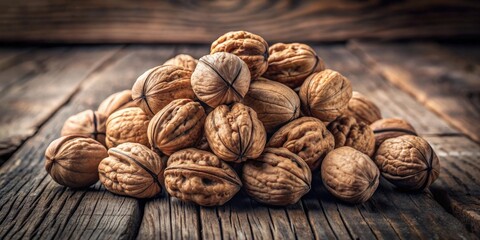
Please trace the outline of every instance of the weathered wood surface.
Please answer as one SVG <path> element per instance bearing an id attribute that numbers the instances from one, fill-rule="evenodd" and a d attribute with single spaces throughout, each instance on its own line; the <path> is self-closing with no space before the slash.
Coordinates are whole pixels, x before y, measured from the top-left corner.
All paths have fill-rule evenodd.
<path id="1" fill-rule="evenodd" d="M 80 1 L 56 0 L 52 1 L 2 0 L 0 4 L 0 42 L 21 42 L 30 41 L 39 42 L 139 43 L 161 42 L 166 43 L 209 43 L 223 33 L 234 30 L 248 30 L 262 35 L 269 41 L 342 41 L 354 38 L 401 39 L 412 38 L 447 38 L 456 37 L 471 38 L 480 36 L 480 5 L 478 1 L 441 1 L 437 0 L 421 1 L 354 1 L 276 0 L 190 1 L 185 0 L 171 1 L 160 1 L 144 0 L 140 1 L 116 0 L 96 1 L 92 0 Z"/>
<path id="2" fill-rule="evenodd" d="M 370 44 L 362 42 L 352 42 L 349 46 L 364 59 L 367 64 L 400 88 L 413 95 L 416 99 L 441 116 L 458 129 L 476 141 L 480 143 L 480 78 L 479 71 L 472 68 L 472 61 L 466 61 L 459 56 L 438 45 L 429 43 L 414 43 L 396 44 L 392 43 L 384 44 Z"/>

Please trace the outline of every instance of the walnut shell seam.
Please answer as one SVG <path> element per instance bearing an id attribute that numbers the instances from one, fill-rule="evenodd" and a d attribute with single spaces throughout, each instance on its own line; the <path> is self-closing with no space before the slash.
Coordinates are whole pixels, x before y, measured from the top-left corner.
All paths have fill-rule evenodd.
<path id="1" fill-rule="evenodd" d="M 242 66 L 237 67 L 238 69 L 237 73 L 236 73 L 234 78 L 231 83 L 227 81 L 213 65 L 201 58 L 199 61 L 200 62 L 201 62 L 207 66 L 215 72 L 227 86 L 230 90 L 231 88 L 235 94 L 241 99 L 244 97 L 233 87 L 233 85 L 238 78 L 241 72 L 242 68 Z M 241 61 L 237 62 L 241 65 Z"/>

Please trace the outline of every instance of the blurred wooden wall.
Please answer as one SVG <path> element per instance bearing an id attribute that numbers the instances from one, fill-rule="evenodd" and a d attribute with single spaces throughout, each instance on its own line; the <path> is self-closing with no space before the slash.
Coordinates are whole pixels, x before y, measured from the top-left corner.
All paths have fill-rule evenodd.
<path id="1" fill-rule="evenodd" d="M 278 0 L 213 0 L 209 1 L 185 0 L 178 1 L 144 0 L 133 1 L 123 0 L 82 0 L 78 1 L 66 0 L 0 0 L 0 42 L 107 43 L 208 43 L 227 31 L 236 30 L 247 30 L 261 35 L 270 41 L 340 41 L 356 38 L 395 39 L 428 38 L 446 39 L 455 38 L 480 38 L 480 1 L 434 1 L 426 0 L 396 1 L 363 1 L 341 0 L 308 1 Z"/>

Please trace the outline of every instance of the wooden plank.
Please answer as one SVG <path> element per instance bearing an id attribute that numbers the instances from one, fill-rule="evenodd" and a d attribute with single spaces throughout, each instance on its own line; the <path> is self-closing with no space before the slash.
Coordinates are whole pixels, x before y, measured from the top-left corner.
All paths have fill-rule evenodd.
<path id="1" fill-rule="evenodd" d="M 18 60 L 17 59 L 24 54 L 25 54 L 32 50 L 32 48 L 28 47 L 1 47 L 0 50 L 0 70 L 2 70 L 6 68 L 16 64 Z"/>
<path id="2" fill-rule="evenodd" d="M 2 0 L 0 4 L 0 41 L 7 42 L 45 42 L 96 43 L 100 42 L 119 43 L 135 42 L 150 43 L 154 42 L 173 43 L 209 43 L 223 33 L 234 30 L 248 30 L 262 35 L 269 41 L 342 41 L 354 38 L 398 39 L 435 37 L 448 39 L 455 36 L 466 37 L 480 37 L 480 18 L 478 14 L 480 4 L 475 1 L 397 1 L 393 2 L 377 1 L 351 1 L 345 0 L 332 2 L 308 0 L 286 1 L 213 1 L 200 3 L 188 1 L 123 1 L 110 0 L 98 2 L 93 0 L 72 2 L 67 0 L 43 1 L 32 2 L 24 0 L 14 1 Z"/>
<path id="3" fill-rule="evenodd" d="M 136 199 L 114 195 L 106 191 L 98 182 L 94 187 L 84 190 L 71 190 L 60 186 L 52 181 L 44 169 L 44 152 L 49 143 L 60 135 L 60 127 L 69 116 L 85 109 L 96 108 L 99 103 L 111 93 L 131 87 L 136 78 L 147 69 L 156 65 L 172 53 L 172 47 L 133 47 L 124 49 L 116 55 L 115 59 L 101 71 L 96 72 L 84 81 L 79 92 L 47 122 L 40 129 L 37 134 L 27 141 L 4 165 L 0 170 L 0 239 L 23 238 L 56 239 L 79 239 L 92 238 L 115 239 L 130 239 L 136 236 L 140 224 L 142 211 L 140 202 Z"/>
<path id="4" fill-rule="evenodd" d="M 466 62 L 460 62 L 439 45 L 428 43 L 399 43 L 379 44 L 359 42 L 353 42 L 348 46 L 367 62 L 366 63 L 387 79 L 400 88 L 411 94 L 419 101 L 445 119 L 462 132 L 476 141 L 480 142 L 480 110 L 479 92 L 480 88 L 480 78 L 478 73 L 466 71 L 470 63 Z"/>

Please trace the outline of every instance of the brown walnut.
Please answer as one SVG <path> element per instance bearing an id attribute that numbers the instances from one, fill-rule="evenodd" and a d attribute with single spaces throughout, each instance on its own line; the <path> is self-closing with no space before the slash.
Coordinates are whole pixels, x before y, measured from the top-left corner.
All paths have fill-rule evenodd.
<path id="1" fill-rule="evenodd" d="M 140 198 L 149 198 L 154 196 L 161 192 L 162 188 L 163 180 L 164 164 L 159 156 L 154 152 L 145 146 L 137 143 L 123 143 L 108 150 L 108 156 L 101 161 L 98 168 L 100 180 L 107 190 L 116 194 Z"/>
<path id="2" fill-rule="evenodd" d="M 198 60 L 189 55 L 185 54 L 180 54 L 166 61 L 163 65 L 173 65 L 182 67 L 189 70 L 193 72 L 198 62 Z"/>
<path id="3" fill-rule="evenodd" d="M 359 121 L 364 122 L 367 124 L 371 124 L 376 121 L 382 118 L 380 110 L 375 104 L 364 95 L 358 92 L 353 91 L 352 97 L 349 102 L 347 108 L 344 113 L 344 115 L 351 116 L 355 118 Z"/>
<path id="4" fill-rule="evenodd" d="M 382 173 L 383 177 L 401 189 L 410 190 L 422 190 L 429 187 L 439 176 L 440 168 L 439 159 L 432 148 L 427 141 L 419 137 L 410 135 L 405 135 L 399 137 L 387 139 L 382 143 L 377 151 L 375 158 L 375 162 Z"/>
<path id="5" fill-rule="evenodd" d="M 132 107 L 117 111 L 108 117 L 106 125 L 107 125 L 106 130 L 107 137 L 106 138 L 106 144 L 108 148 L 114 147 L 122 143 L 131 142 L 135 143 L 139 143 L 149 147 L 150 146 L 148 141 L 147 132 L 148 126 L 150 121 L 148 117 L 145 112 L 141 109 L 137 107 Z"/>
<path id="6" fill-rule="evenodd" d="M 268 80 L 262 77 L 251 83 L 251 84 L 248 92 L 244 99 L 243 103 L 255 110 L 260 121 L 262 122 L 268 134 L 273 132 L 286 123 L 297 118 L 300 113 L 300 101 L 297 94 L 293 90 L 282 84 L 277 82 Z"/>
<path id="7" fill-rule="evenodd" d="M 146 113 L 150 116 L 154 115 L 170 102 L 176 99 L 185 98 L 194 99 L 195 95 L 190 85 L 191 71 L 178 66 L 170 65 L 163 65 L 148 70 L 137 79 L 132 88 L 132 97 L 134 102 Z"/>
<path id="8" fill-rule="evenodd" d="M 274 205 L 287 205 L 296 203 L 304 195 L 309 192 L 311 185 L 311 172 L 307 164 L 298 156 L 285 148 L 266 148 L 260 157 L 249 160 L 244 164 L 242 172 L 242 179 L 244 184 L 244 188 L 248 195 L 259 202 Z"/>
<path id="9" fill-rule="evenodd" d="M 232 106 L 222 105 L 214 109 L 207 117 L 205 121 L 205 133 L 210 147 L 213 152 L 222 159 L 226 161 L 240 162 L 244 161 L 248 158 L 257 158 L 262 152 L 266 143 L 266 133 L 262 123 L 258 118 L 254 110 L 240 103 L 237 103 Z"/>
<path id="10" fill-rule="evenodd" d="M 268 43 L 261 37 L 252 33 L 244 31 L 236 31 L 232 32 L 229 32 L 220 37 L 212 43 L 211 48 L 211 54 L 219 52 L 226 52 L 234 54 L 241 58 L 248 66 L 251 75 L 251 79 L 254 80 L 260 76 L 267 70 L 268 64 L 268 56 L 269 58 L 268 49 Z"/>
<path id="11" fill-rule="evenodd" d="M 104 114 L 90 110 L 86 110 L 68 118 L 64 124 L 61 132 L 61 136 L 73 135 L 77 135 L 91 138 L 96 140 L 105 146 L 106 125 L 105 124 L 107 118 Z"/>
<path id="12" fill-rule="evenodd" d="M 97 110 L 98 112 L 102 113 L 106 116 L 108 117 L 110 115 L 114 112 L 118 110 L 130 107 L 134 107 L 137 105 L 133 102 L 132 98 L 132 94 L 131 90 L 123 90 L 125 91 L 118 92 L 111 95 L 103 101 L 102 102 L 99 106 Z"/>
<path id="13" fill-rule="evenodd" d="M 307 78 L 300 88 L 299 94 L 302 106 L 302 110 L 304 114 L 315 117 L 325 122 L 329 122 L 341 115 L 346 108 L 352 95 L 352 88 L 349 80 L 339 73 L 329 69 L 316 73 L 314 73 Z"/>
<path id="14" fill-rule="evenodd" d="M 247 92 L 250 84 L 250 77 L 247 65 L 239 58 L 233 54 L 225 53 L 214 53 L 216 54 L 203 56 L 199 61 L 195 70 L 192 75 L 191 84 L 194 92 L 199 99 L 211 107 L 215 107 L 222 104 L 228 104 L 241 101 Z"/>
<path id="15" fill-rule="evenodd" d="M 358 122 L 355 118 L 348 116 L 342 116 L 328 124 L 327 129 L 333 134 L 335 141 L 335 149 L 344 146 L 348 146 L 353 148 L 369 156 L 369 157 L 373 156 L 375 149 L 375 138 L 373 132 L 369 126 L 363 122 Z"/>
<path id="16" fill-rule="evenodd" d="M 54 140 L 47 148 L 45 154 L 45 168 L 54 181 L 64 186 L 72 188 L 80 188 L 87 187 L 94 184 L 98 181 L 98 166 L 101 160 L 108 156 L 106 148 L 98 142 L 90 138 L 86 138 L 81 136 L 69 135 Z"/>
<path id="17" fill-rule="evenodd" d="M 211 152 L 211 150 L 208 143 L 205 133 L 202 133 L 202 136 L 199 140 L 195 146 L 195 148 L 202 150 L 209 151 Z"/>
<path id="18" fill-rule="evenodd" d="M 203 133 L 204 122 L 206 116 L 203 108 L 200 103 L 194 101 L 189 99 L 177 99 L 167 105 L 152 118 L 149 124 L 147 134 L 149 142 L 153 150 L 160 151 L 168 156 L 179 150 L 194 146 L 199 140 Z"/>
<path id="19" fill-rule="evenodd" d="M 373 161 L 366 155 L 350 147 L 340 147 L 330 152 L 323 161 L 321 167 L 321 175 L 324 186 L 330 193 L 339 199 L 351 203 L 359 203 L 366 202 L 373 195 L 379 184 L 379 180 L 380 174 L 379 170 Z"/>
<path id="20" fill-rule="evenodd" d="M 242 185 L 240 178 L 232 168 L 213 154 L 209 152 L 192 148 L 177 151 L 169 157 L 167 167 L 165 171 L 165 185 L 169 194 L 184 201 L 188 201 L 196 203 L 203 206 L 211 206 L 222 205 L 231 199 L 240 189 Z"/>
<path id="21" fill-rule="evenodd" d="M 370 126 L 373 131 L 375 136 L 376 148 L 377 148 L 387 139 L 398 137 L 404 135 L 412 135 L 416 136 L 417 135 L 416 131 L 411 124 L 406 121 L 402 119 L 396 118 L 387 118 L 385 119 L 381 119 L 371 124 Z"/>
<path id="22" fill-rule="evenodd" d="M 319 58 L 314 50 L 309 45 L 298 43 L 292 43 L 288 44 L 282 43 L 277 43 L 269 47 L 268 69 L 263 76 L 267 78 L 284 84 L 293 89 L 300 87 L 306 78 L 313 73 L 321 71 L 325 69 L 325 66 L 323 60 Z"/>

